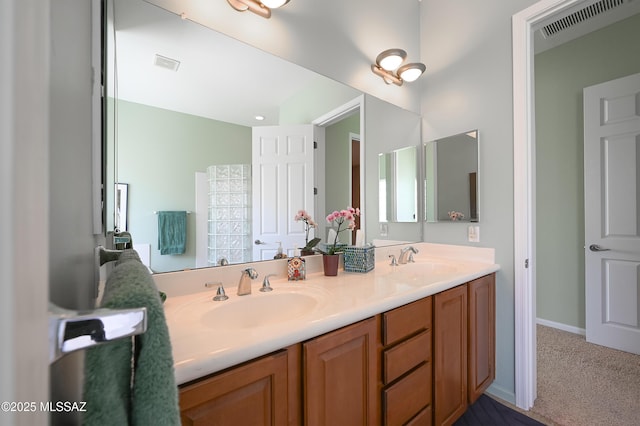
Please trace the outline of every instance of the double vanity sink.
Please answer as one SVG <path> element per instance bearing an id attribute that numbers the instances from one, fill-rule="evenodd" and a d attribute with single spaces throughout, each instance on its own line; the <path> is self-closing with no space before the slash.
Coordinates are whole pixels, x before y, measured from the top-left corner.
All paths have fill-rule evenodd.
<path id="1" fill-rule="evenodd" d="M 413 245 L 420 250 L 413 263 L 391 266 L 388 255 L 399 251 L 399 247 L 376 248 L 376 267 L 368 273 L 355 273 L 340 271 L 337 277 L 325 277 L 321 271 L 321 256 L 307 257 L 307 279 L 303 281 L 287 281 L 286 276 L 286 260 L 256 263 L 234 267 L 224 267 L 228 276 L 216 275 L 218 268 L 161 275 L 155 277 L 159 289 L 166 292 L 169 296 L 164 306 L 172 343 L 176 380 L 179 385 L 302 341 L 309 339 L 495 272 L 500 268 L 494 261 L 493 249 L 449 246 L 420 243 Z M 258 272 L 259 278 L 252 282 L 252 295 L 236 296 L 236 286 L 243 269 L 251 266 Z M 205 289 L 204 281 L 221 280 L 229 297 L 226 301 L 213 301 L 215 289 Z M 270 278 L 272 292 L 260 292 L 262 277 L 275 272 L 276 276 Z"/>

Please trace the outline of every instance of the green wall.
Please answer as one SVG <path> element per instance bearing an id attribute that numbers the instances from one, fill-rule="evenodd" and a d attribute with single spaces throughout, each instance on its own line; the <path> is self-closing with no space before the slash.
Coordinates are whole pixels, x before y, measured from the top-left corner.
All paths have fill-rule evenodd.
<path id="1" fill-rule="evenodd" d="M 536 249 L 537 317 L 581 329 L 585 329 L 584 254 L 583 134 L 583 88 L 603 82 L 640 72 L 640 15 L 636 15 L 616 24 L 553 49 L 541 53 L 535 56 L 536 142 Z"/>
<path id="2" fill-rule="evenodd" d="M 223 164 L 251 164 L 251 128 L 120 100 L 117 107 L 118 117 L 118 182 L 129 184 L 129 219 L 128 229 L 132 234 L 135 243 L 151 243 L 151 266 L 154 271 L 163 272 L 195 267 L 195 172 L 205 172 L 208 165 Z M 184 255 L 161 255 L 157 249 L 157 218 L 154 212 L 163 210 L 185 210 L 193 212 L 188 216 L 187 229 L 187 249 Z"/>
<path id="3" fill-rule="evenodd" d="M 351 180 L 351 151 L 350 134 L 360 135 L 360 114 L 354 114 L 326 128 L 325 139 L 326 146 L 325 157 L 325 186 L 326 190 L 325 199 L 325 206 L 326 214 L 335 210 L 341 210 L 351 205 L 351 201 L 349 183 Z M 325 218 L 317 218 L 321 221 Z"/>

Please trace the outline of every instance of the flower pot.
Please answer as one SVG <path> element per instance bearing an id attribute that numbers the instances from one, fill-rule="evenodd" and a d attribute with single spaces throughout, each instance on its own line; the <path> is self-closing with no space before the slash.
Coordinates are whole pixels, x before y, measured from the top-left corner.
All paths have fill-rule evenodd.
<path id="1" fill-rule="evenodd" d="M 333 255 L 323 255 L 323 259 L 324 275 L 327 276 L 336 276 L 337 274 L 339 262 L 339 254 L 335 254 Z"/>

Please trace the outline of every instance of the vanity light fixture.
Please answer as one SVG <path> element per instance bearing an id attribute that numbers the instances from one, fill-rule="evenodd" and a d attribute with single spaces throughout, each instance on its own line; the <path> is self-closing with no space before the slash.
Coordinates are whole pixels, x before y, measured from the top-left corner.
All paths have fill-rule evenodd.
<path id="1" fill-rule="evenodd" d="M 280 7 L 284 5 L 290 1 L 288 0 L 227 0 L 231 7 L 238 11 L 244 11 L 248 10 L 259 15 L 266 19 L 270 18 L 271 14 L 271 9 L 275 9 Z"/>
<path id="2" fill-rule="evenodd" d="M 376 64 L 371 65 L 372 72 L 382 78 L 386 84 L 394 84 L 401 86 L 404 81 L 412 82 L 418 79 L 426 69 L 425 65 L 421 63 L 411 63 L 400 66 L 406 58 L 406 51 L 395 48 L 386 50 L 379 54 L 376 59 Z"/>

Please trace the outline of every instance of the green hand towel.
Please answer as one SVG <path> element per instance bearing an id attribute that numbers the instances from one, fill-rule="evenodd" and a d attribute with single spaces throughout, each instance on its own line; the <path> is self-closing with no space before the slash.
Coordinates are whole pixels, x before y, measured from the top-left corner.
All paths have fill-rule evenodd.
<path id="1" fill-rule="evenodd" d="M 147 332 L 135 337 L 135 342 L 132 346 L 133 338 L 107 343 L 88 349 L 86 353 L 84 399 L 87 403 L 83 421 L 84 425 L 161 425 L 172 426 L 180 424 L 177 386 L 175 382 L 169 334 L 159 293 L 152 278 L 134 250 L 124 250 L 106 282 L 102 307 L 116 309 L 147 307 Z"/>
<path id="2" fill-rule="evenodd" d="M 160 211 L 158 214 L 158 249 L 162 255 L 173 254 L 184 254 L 186 246 L 186 229 L 187 215 L 186 211 Z"/>

